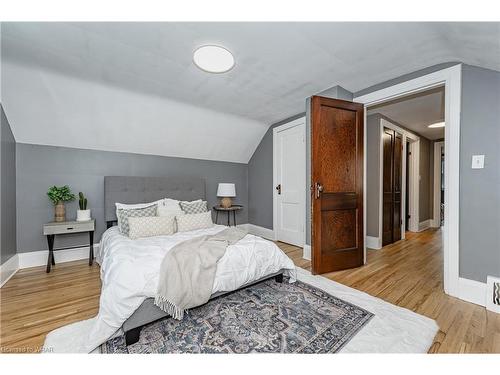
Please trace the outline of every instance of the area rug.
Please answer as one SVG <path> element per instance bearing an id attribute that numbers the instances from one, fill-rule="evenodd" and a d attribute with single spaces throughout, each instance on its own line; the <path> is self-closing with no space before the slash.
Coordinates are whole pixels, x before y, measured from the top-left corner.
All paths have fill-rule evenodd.
<path id="1" fill-rule="evenodd" d="M 238 291 L 215 299 L 200 307 L 190 310 L 182 321 L 167 318 L 148 325 L 143 328 L 138 342 L 127 347 L 122 335 L 108 341 L 101 346 L 101 353 L 335 353 L 342 349 L 373 316 L 371 312 L 329 294 L 322 290 L 301 281 L 290 284 L 286 282 L 278 283 L 273 280 L 268 280 Z"/>

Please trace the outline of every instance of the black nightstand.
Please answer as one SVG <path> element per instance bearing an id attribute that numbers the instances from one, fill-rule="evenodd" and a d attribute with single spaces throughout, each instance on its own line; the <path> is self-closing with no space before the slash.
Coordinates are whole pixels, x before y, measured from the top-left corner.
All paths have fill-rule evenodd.
<path id="1" fill-rule="evenodd" d="M 216 218 L 215 223 L 218 224 L 218 218 L 219 212 L 227 212 L 227 226 L 231 226 L 230 221 L 231 211 L 233 214 L 233 222 L 235 227 L 236 225 L 236 212 L 243 209 L 243 205 L 232 205 L 231 207 L 227 208 L 225 208 L 221 206 L 214 206 L 213 208 L 216 212 Z"/>

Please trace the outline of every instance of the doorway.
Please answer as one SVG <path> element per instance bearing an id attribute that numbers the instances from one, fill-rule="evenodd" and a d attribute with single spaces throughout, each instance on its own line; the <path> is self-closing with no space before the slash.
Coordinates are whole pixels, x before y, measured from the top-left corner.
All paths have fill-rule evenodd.
<path id="1" fill-rule="evenodd" d="M 305 245 L 306 189 L 304 182 L 306 178 L 306 158 L 305 135 L 305 116 L 273 129 L 273 176 L 275 191 L 273 195 L 273 223 L 275 240 L 302 247 Z"/>
<path id="2" fill-rule="evenodd" d="M 445 184 L 444 199 L 445 203 L 444 212 L 443 249 L 443 259 L 444 287 L 445 293 L 460 298 L 459 261 L 459 190 L 460 128 L 461 64 L 444 69 L 416 78 L 412 79 L 353 98 L 355 102 L 363 103 L 365 107 L 365 117 L 367 107 L 386 102 L 399 98 L 438 87 L 444 87 L 444 105 L 445 141 L 444 176 Z M 450 190 L 448 186 L 458 187 Z M 365 175 L 365 189 L 366 187 L 366 173 Z M 365 166 L 367 162 L 365 157 Z"/>

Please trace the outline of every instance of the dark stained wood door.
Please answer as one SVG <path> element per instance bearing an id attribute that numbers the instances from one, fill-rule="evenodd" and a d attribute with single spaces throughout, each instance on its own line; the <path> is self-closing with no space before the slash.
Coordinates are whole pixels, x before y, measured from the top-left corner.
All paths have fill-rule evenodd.
<path id="1" fill-rule="evenodd" d="M 311 169 L 312 247 L 312 273 L 317 274 L 361 266 L 364 262 L 363 194 L 363 145 L 364 117 L 363 104 L 315 96 L 311 100 Z"/>
<path id="2" fill-rule="evenodd" d="M 402 142 L 402 135 L 391 129 L 384 128 L 383 137 L 383 204 L 382 245 L 385 246 L 401 239 L 402 235 L 401 230 L 402 218 L 401 214 L 402 210 L 402 156 L 402 151 L 403 147 Z"/>

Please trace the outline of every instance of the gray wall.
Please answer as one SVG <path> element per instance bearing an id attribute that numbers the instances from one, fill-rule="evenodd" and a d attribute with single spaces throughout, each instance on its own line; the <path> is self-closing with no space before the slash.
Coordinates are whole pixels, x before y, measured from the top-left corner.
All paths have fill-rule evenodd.
<path id="1" fill-rule="evenodd" d="M 273 129 L 276 127 L 304 116 L 305 114 L 301 113 L 274 124 L 268 129 L 251 158 L 248 164 L 248 201 L 249 205 L 248 216 L 248 222 L 268 229 L 273 229 L 273 196 L 274 192 L 273 179 Z"/>
<path id="2" fill-rule="evenodd" d="M 2 106 L 0 104 L 1 120 L 0 150 L 1 166 L 1 179 L 0 183 L 1 189 L 0 209 L 1 215 L 0 236 L 1 240 L 0 263 L 1 265 L 16 253 L 16 143 L 8 121 Z"/>
<path id="3" fill-rule="evenodd" d="M 374 114 L 367 117 L 367 132 L 366 136 L 367 148 L 366 152 L 367 160 L 367 173 L 366 198 L 367 205 L 366 212 L 367 216 L 366 220 L 367 226 L 366 236 L 379 237 L 379 210 L 380 178 L 379 174 L 380 162 L 380 132 L 379 132 L 381 116 L 378 114 Z"/>
<path id="4" fill-rule="evenodd" d="M 400 124 L 385 116 L 378 114 L 374 114 L 367 117 L 367 193 L 367 236 L 378 237 L 379 223 L 380 175 L 379 176 L 380 160 L 380 121 L 382 118 L 410 132 L 415 133 Z M 419 221 L 421 222 L 432 218 L 432 207 L 433 159 L 431 155 L 433 151 L 433 143 L 428 139 L 420 135 L 420 147 L 419 170 L 421 178 L 419 185 Z"/>
<path id="5" fill-rule="evenodd" d="M 500 117 L 500 72 L 464 65 L 462 72 L 462 105 L 460 139 L 461 155 L 460 166 L 460 276 L 478 281 L 485 282 L 487 275 L 500 276 Z M 485 154 L 485 169 L 471 169 L 471 159 L 473 154 Z"/>
<path id="6" fill-rule="evenodd" d="M 237 217 L 239 224 L 248 223 L 248 168 L 245 164 L 123 153 L 87 150 L 37 145 L 22 144 L 17 143 L 17 252 L 41 251 L 47 248 L 46 240 L 42 235 L 42 224 L 53 219 L 53 208 L 46 195 L 47 188 L 52 185 L 61 185 L 68 184 L 75 193 L 82 191 L 88 196 L 89 206 L 92 210 L 92 216 L 97 220 L 96 244 L 105 228 L 104 215 L 103 178 L 107 175 L 138 176 L 197 176 L 206 179 L 206 192 L 209 205 L 211 206 L 217 203 L 216 191 L 218 182 L 231 182 L 236 184 L 236 203 L 242 204 L 246 207 Z M 68 235 L 57 237 L 55 247 L 87 245 L 87 235 Z M 67 203 L 67 219 L 76 217 L 77 201 Z"/>

